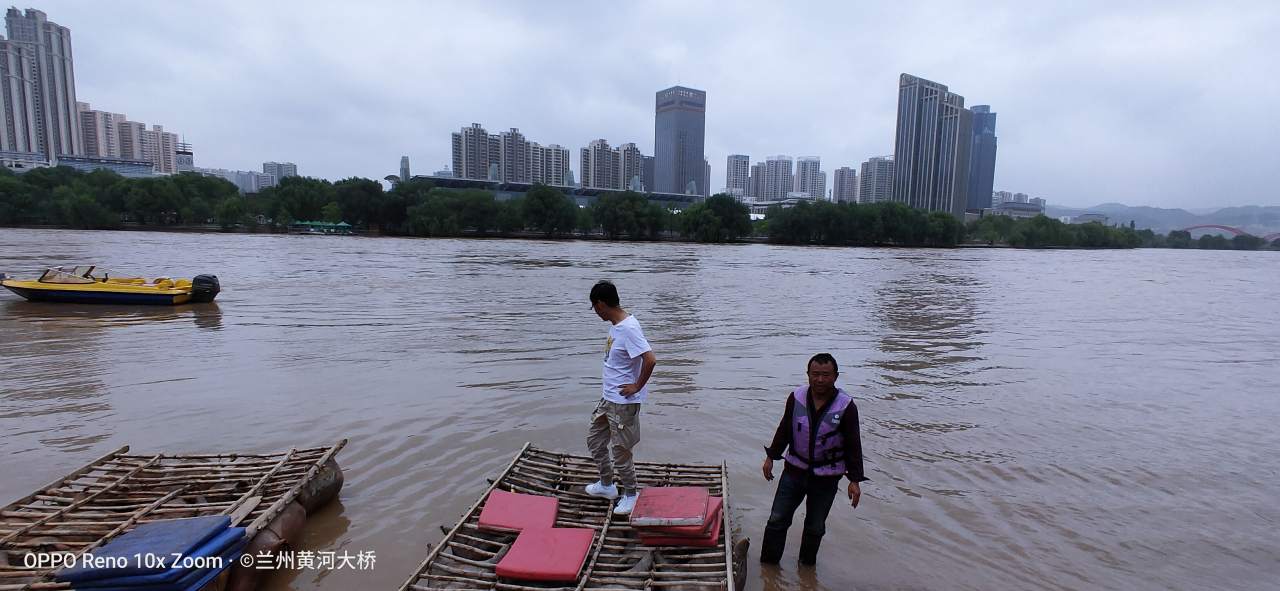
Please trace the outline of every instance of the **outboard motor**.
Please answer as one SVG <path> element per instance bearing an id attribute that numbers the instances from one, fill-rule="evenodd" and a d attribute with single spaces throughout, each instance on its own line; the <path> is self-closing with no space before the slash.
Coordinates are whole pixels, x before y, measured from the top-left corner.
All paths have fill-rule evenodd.
<path id="1" fill-rule="evenodd" d="M 220 291 L 220 285 L 218 279 L 215 275 L 197 275 L 192 279 L 191 298 L 191 303 L 205 303 L 213 301 Z"/>

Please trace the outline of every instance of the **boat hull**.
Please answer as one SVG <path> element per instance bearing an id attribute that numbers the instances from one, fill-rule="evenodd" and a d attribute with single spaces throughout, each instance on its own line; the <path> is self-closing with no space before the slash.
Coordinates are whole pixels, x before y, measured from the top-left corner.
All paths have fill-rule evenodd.
<path id="1" fill-rule="evenodd" d="M 135 291 L 118 291 L 59 288 L 33 288 L 14 285 L 6 281 L 3 286 L 16 294 L 30 301 L 89 304 L 157 305 L 179 305 L 191 301 L 191 294 L 187 292 L 166 293 L 146 293 Z"/>

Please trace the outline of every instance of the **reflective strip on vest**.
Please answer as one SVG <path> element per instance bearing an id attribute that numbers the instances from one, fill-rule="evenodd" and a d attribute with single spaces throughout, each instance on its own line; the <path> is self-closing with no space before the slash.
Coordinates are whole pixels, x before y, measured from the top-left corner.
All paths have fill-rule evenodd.
<path id="1" fill-rule="evenodd" d="M 845 457 L 843 437 L 840 433 L 840 423 L 847 409 L 852 403 L 852 397 L 838 387 L 835 397 L 828 405 L 819 421 L 814 440 L 812 459 L 809 457 L 810 419 L 807 404 L 808 386 L 803 386 L 792 392 L 795 401 L 791 426 L 792 440 L 784 460 L 800 469 L 807 470 L 811 467 L 814 474 L 820 476 L 839 476 L 846 473 Z"/>

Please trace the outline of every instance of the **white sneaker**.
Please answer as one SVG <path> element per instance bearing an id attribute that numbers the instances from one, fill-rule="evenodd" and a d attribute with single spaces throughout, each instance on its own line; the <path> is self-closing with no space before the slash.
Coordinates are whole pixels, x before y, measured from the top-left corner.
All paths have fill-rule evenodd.
<path id="1" fill-rule="evenodd" d="M 605 498 L 610 500 L 618 498 L 619 494 L 615 484 L 604 485 L 600 480 L 585 487 L 586 493 L 592 496 Z"/>
<path id="2" fill-rule="evenodd" d="M 618 501 L 613 512 L 615 515 L 629 515 L 633 510 L 638 498 L 638 494 L 631 494 L 629 495 L 623 495 Z"/>

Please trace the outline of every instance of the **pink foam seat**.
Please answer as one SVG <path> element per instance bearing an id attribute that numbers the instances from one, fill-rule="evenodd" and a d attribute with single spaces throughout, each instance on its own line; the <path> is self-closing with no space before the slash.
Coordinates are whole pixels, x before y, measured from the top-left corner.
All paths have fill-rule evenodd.
<path id="1" fill-rule="evenodd" d="M 722 497 L 710 496 L 708 502 L 703 525 L 699 526 L 659 526 L 636 528 L 642 536 L 661 537 L 679 537 L 702 538 L 710 535 L 713 527 L 720 521 L 723 502 Z"/>
<path id="2" fill-rule="evenodd" d="M 702 526 L 707 512 L 709 493 L 705 487 L 646 487 L 640 491 L 639 496 L 630 517 L 630 524 L 634 526 Z"/>
<path id="3" fill-rule="evenodd" d="M 499 577 L 531 581 L 568 582 L 576 581 L 589 552 L 594 538 L 594 530 L 585 528 L 530 528 L 521 532 L 508 551 L 496 566 L 495 572 Z"/>
<path id="4" fill-rule="evenodd" d="M 523 494 L 494 489 L 490 494 L 481 512 L 478 525 L 482 529 L 511 532 L 519 532 L 528 528 L 550 528 L 554 526 L 558 509 L 558 500 L 554 497 Z"/>
<path id="5" fill-rule="evenodd" d="M 723 519 L 716 519 L 711 523 L 711 527 L 705 535 L 697 537 L 655 535 L 646 534 L 643 529 L 639 533 L 641 544 L 647 546 L 672 546 L 695 547 L 717 547 L 721 531 Z"/>

